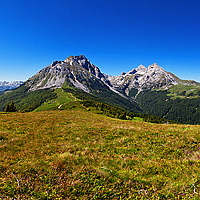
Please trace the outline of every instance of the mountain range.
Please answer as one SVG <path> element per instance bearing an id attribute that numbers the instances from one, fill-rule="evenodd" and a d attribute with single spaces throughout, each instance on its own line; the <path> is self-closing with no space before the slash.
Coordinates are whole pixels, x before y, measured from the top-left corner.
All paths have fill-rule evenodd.
<path id="1" fill-rule="evenodd" d="M 88 97 L 92 98 L 96 101 L 100 101 L 109 104 L 120 107 L 126 110 L 137 113 L 141 112 L 162 117 L 182 123 L 199 124 L 200 122 L 200 83 L 194 81 L 182 80 L 171 73 L 166 71 L 155 63 L 147 67 L 141 65 L 126 73 L 124 72 L 118 76 L 112 76 L 102 73 L 99 68 L 91 63 L 84 55 L 72 56 L 63 61 L 56 61 L 41 70 L 25 82 L 18 88 L 10 92 L 2 92 L 0 100 L 0 109 L 3 111 L 8 100 L 9 101 L 14 100 L 16 105 L 19 110 L 26 110 L 28 105 L 30 111 L 40 106 L 47 100 L 55 98 L 57 89 L 61 88 L 66 92 L 76 91 L 76 94 L 84 94 L 84 97 Z"/>
<path id="2" fill-rule="evenodd" d="M 19 87 L 23 82 L 24 81 L 14 81 L 10 82 L 4 81 L 1 82 L 0 80 L 0 91 L 9 90 Z"/>

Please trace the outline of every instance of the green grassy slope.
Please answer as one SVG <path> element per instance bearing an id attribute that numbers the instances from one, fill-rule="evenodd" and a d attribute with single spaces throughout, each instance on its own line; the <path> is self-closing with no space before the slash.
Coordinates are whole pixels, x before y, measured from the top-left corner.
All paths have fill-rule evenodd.
<path id="1" fill-rule="evenodd" d="M 47 100 L 56 98 L 56 93 L 54 93 L 54 90 L 44 89 L 46 90 L 39 90 L 31 92 L 28 91 L 29 89 L 30 88 L 24 85 L 23 85 L 18 88 L 14 90 L 10 91 L 8 91 L 4 94 L 0 96 L 0 111 L 4 111 L 7 102 L 11 102 L 13 100 L 17 109 L 17 110 L 24 111 L 31 111 L 38 107 L 39 106 Z"/>
<path id="2" fill-rule="evenodd" d="M 169 96 L 173 99 L 179 98 L 183 99 L 188 98 L 199 98 L 200 96 L 200 84 L 196 85 L 184 85 L 178 84 L 180 85 L 176 85 L 170 88 L 169 88 L 168 92 L 169 92 L 168 96 Z"/>
<path id="3" fill-rule="evenodd" d="M 7 91 L 0 94 L 0 111 L 4 111 L 7 103 L 8 102 L 14 101 L 17 110 L 24 111 L 33 111 L 36 107 L 38 111 L 42 110 L 46 110 L 47 108 L 51 108 L 71 102 L 76 100 L 75 98 L 83 100 L 91 99 L 100 102 L 104 102 L 134 112 L 142 112 L 142 110 L 137 103 L 131 101 L 122 97 L 111 90 L 101 82 L 95 81 L 97 82 L 88 82 L 90 90 L 91 90 L 92 94 L 87 93 L 82 90 L 74 88 L 75 87 L 70 87 L 68 83 L 63 84 L 62 89 L 44 89 L 33 91 L 29 91 L 29 87 L 25 84 L 16 89 L 12 91 Z M 43 108 L 38 108 L 42 105 Z"/>
<path id="4" fill-rule="evenodd" d="M 34 110 L 34 112 L 43 111 L 45 111 L 53 109 L 61 109 L 65 108 L 69 103 L 70 105 L 70 101 L 71 102 L 81 101 L 75 97 L 72 93 L 68 93 L 64 91 L 64 90 L 60 88 L 61 89 L 57 89 L 53 92 L 57 95 L 54 96 L 57 98 L 51 99 L 46 101 Z"/>
<path id="5" fill-rule="evenodd" d="M 103 115 L 97 115 L 90 111 L 78 110 L 70 110 L 24 113 L 1 114 L 0 125 L 0 198 L 43 199 L 137 199 L 179 199 L 198 199 L 198 194 L 200 191 L 200 131 L 200 126 L 180 125 L 162 125 L 146 123 L 139 121 L 124 121 L 107 117 Z"/>
<path id="6" fill-rule="evenodd" d="M 88 99 L 100 102 L 108 103 L 108 104 L 122 108 L 131 112 L 142 112 L 142 110 L 138 104 L 136 102 L 132 101 L 129 99 L 124 98 L 112 91 L 106 86 L 101 82 L 87 82 L 87 86 L 90 90 L 93 93 L 91 94 L 87 93 L 82 90 L 73 87 L 69 87 L 69 84 L 63 84 L 62 88 L 63 88 L 65 92 L 69 92 L 71 93 L 78 98 L 82 100 L 88 100 Z"/>
<path id="7" fill-rule="evenodd" d="M 57 110 L 75 109 L 80 109 L 80 108 L 88 111 L 92 110 L 93 112 L 106 115 L 110 117 L 127 120 L 133 120 L 133 119 L 147 122 L 158 123 L 168 123 L 172 124 L 177 123 L 177 122 L 169 120 L 155 116 L 149 115 L 147 114 L 130 112 L 119 107 L 113 106 L 109 104 L 107 104 L 96 97 L 90 94 L 88 94 L 82 91 L 72 88 L 64 89 L 60 88 L 60 89 L 53 90 L 56 95 L 56 99 L 47 100 L 34 110 L 34 112 L 42 111 Z"/>

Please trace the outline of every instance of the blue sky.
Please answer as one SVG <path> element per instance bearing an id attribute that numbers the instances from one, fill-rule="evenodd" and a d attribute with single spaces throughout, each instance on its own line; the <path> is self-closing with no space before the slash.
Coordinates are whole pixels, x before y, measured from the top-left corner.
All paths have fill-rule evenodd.
<path id="1" fill-rule="evenodd" d="M 0 81 L 26 80 L 33 75 L 56 60 L 63 60 L 72 55 L 80 55 L 84 54 L 91 62 L 100 68 L 102 72 L 111 75 L 120 75 L 123 71 L 127 72 L 141 64 L 146 66 L 155 63 L 183 79 L 191 79 L 200 82 L 200 0 L 96 0 L 36 0 L 32 1 L 22 0 L 0 0 Z"/>

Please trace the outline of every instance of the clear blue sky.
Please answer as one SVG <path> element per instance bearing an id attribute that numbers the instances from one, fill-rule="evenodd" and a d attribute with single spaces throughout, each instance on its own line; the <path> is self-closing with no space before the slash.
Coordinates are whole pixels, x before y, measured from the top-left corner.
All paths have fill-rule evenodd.
<path id="1" fill-rule="evenodd" d="M 32 1 L 26 0 L 0 0 L 0 81 L 26 80 L 33 75 L 56 60 L 63 60 L 72 55 L 78 55 L 83 54 L 94 64 L 100 68 L 102 72 L 111 75 L 119 75 L 122 71 L 127 72 L 141 64 L 146 66 L 155 63 L 183 79 L 191 79 L 200 82 L 200 0 L 89 0 L 36 0 Z"/>

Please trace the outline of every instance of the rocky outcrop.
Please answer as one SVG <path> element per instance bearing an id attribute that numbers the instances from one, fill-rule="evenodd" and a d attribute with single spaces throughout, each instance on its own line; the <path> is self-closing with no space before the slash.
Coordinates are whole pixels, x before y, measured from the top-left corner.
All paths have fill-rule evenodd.
<path id="1" fill-rule="evenodd" d="M 126 73 L 124 72 L 118 76 L 111 76 L 101 73 L 100 69 L 96 66 L 91 63 L 83 54 L 79 56 L 69 56 L 66 60 L 62 61 L 55 61 L 50 65 L 40 71 L 34 76 L 29 79 L 26 83 L 27 86 L 29 86 L 31 91 L 40 89 L 53 88 L 61 88 L 64 83 L 66 83 L 70 86 L 84 90 L 85 92 L 92 93 L 91 91 L 97 90 L 100 91 L 98 87 L 106 87 L 106 89 L 111 90 L 124 98 L 131 97 L 135 98 L 142 90 L 149 89 L 167 89 L 173 85 L 182 84 L 191 84 L 193 82 L 183 81 L 171 73 L 166 71 L 155 63 L 146 67 L 142 65 L 139 66 Z M 135 90 L 134 93 L 130 91 Z"/>
<path id="2" fill-rule="evenodd" d="M 90 61 L 83 55 L 79 56 L 71 56 L 66 59 L 67 60 L 61 61 L 55 61 L 50 65 L 40 71 L 34 76 L 29 79 L 26 84 L 30 87 L 29 91 L 39 90 L 37 89 L 56 88 L 61 88 L 64 83 L 66 82 L 70 85 L 83 90 L 86 92 L 90 93 L 90 89 L 88 88 L 88 84 L 89 82 L 100 81 L 105 81 L 106 83 L 106 79 L 104 75 L 100 72 L 99 68 L 92 64 L 91 65 Z"/>
<path id="3" fill-rule="evenodd" d="M 161 67 L 155 63 L 152 65 L 148 66 L 148 68 L 142 65 L 138 66 L 136 69 L 132 69 L 132 70 L 126 73 L 122 73 L 121 75 L 117 76 L 109 76 L 108 79 L 113 87 L 114 88 L 119 91 L 121 91 L 120 90 L 125 92 L 128 97 L 130 95 L 129 94 L 132 89 L 136 89 L 139 91 L 146 89 L 160 88 L 167 89 L 172 85 L 177 85 L 178 81 L 174 75 L 168 72 L 167 72 Z"/>

